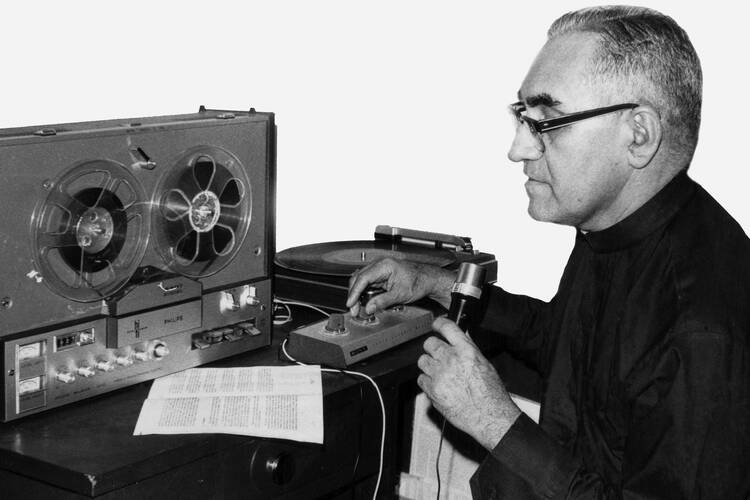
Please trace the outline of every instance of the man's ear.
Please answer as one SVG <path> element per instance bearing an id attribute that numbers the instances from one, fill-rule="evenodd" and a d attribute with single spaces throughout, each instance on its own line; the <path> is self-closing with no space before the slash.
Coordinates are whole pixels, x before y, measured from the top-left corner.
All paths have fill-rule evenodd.
<path id="1" fill-rule="evenodd" d="M 663 131 L 659 113 L 653 106 L 646 104 L 633 109 L 629 123 L 632 140 L 628 147 L 628 157 L 630 165 L 636 169 L 642 169 L 649 165 L 656 154 L 661 144 Z"/>

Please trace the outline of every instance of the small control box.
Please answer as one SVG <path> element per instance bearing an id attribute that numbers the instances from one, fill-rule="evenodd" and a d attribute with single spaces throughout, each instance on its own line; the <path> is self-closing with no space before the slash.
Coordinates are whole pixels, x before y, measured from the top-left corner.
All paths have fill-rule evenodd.
<path id="1" fill-rule="evenodd" d="M 308 325 L 290 332 L 288 344 L 289 355 L 302 362 L 321 364 L 337 368 L 343 368 L 432 331 L 433 313 L 420 307 L 399 305 L 374 314 L 353 316 L 349 313 L 334 314 L 327 320 Z"/>

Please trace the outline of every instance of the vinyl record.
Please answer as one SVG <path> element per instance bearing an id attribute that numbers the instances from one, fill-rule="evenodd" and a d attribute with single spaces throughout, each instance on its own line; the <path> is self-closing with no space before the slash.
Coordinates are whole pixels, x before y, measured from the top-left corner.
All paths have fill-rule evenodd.
<path id="1" fill-rule="evenodd" d="M 412 244 L 400 244 L 387 241 L 342 241 L 313 244 L 290 248 L 277 253 L 275 260 L 279 266 L 296 271 L 333 276 L 346 276 L 367 265 L 382 258 L 391 258 L 445 267 L 455 262 L 455 254 L 449 250 L 417 246 Z"/>

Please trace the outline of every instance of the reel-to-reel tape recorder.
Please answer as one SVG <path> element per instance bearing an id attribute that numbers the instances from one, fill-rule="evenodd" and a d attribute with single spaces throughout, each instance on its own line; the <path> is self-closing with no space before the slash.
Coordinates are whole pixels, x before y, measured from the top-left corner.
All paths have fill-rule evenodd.
<path id="1" fill-rule="evenodd" d="M 0 343 L 2 349 L 3 422 L 270 344 L 272 301 L 271 281 L 274 246 L 275 130 L 273 113 L 201 110 L 197 113 L 180 115 L 0 130 Z"/>

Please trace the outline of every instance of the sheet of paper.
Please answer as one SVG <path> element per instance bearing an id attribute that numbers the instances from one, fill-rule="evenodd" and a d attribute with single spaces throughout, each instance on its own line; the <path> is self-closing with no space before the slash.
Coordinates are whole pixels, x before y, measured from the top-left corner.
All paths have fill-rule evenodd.
<path id="1" fill-rule="evenodd" d="M 422 392 L 416 396 L 414 414 L 410 465 L 408 474 L 402 471 L 399 482 L 399 498 L 406 500 L 435 500 L 437 493 L 436 465 L 440 443 L 441 421 L 426 395 Z M 469 484 L 469 480 L 487 453 L 483 447 L 467 435 L 459 431 L 446 432 L 440 450 L 440 463 L 441 491 L 440 500 L 468 500 L 472 498 Z M 521 410 L 538 423 L 540 404 L 511 393 L 511 397 Z"/>
<path id="2" fill-rule="evenodd" d="M 281 367 L 201 368 L 191 369 L 155 380 L 144 404 L 133 435 L 199 433 L 225 433 L 278 438 L 317 443 L 323 443 L 323 406 L 320 368 L 316 366 L 287 366 Z"/>

